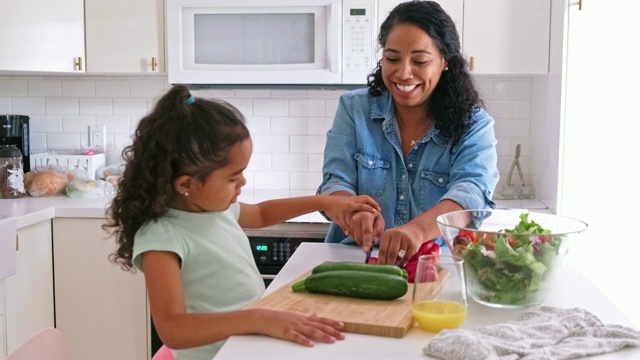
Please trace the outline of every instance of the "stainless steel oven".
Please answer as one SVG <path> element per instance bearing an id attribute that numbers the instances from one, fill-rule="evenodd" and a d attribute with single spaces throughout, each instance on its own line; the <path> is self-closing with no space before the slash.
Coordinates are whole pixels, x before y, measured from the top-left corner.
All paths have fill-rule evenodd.
<path id="1" fill-rule="evenodd" d="M 306 223 L 289 222 L 259 229 L 244 229 L 249 239 L 254 259 L 267 287 L 302 242 L 323 242 L 329 227 L 330 223 Z"/>

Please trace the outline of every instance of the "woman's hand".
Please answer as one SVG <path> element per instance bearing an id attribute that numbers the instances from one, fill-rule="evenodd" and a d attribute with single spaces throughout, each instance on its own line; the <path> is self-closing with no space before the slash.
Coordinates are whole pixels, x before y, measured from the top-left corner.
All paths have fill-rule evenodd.
<path id="1" fill-rule="evenodd" d="M 366 252 L 373 247 L 382 234 L 385 222 L 381 213 L 379 212 L 372 213 L 368 212 L 360 212 L 353 214 L 349 222 L 349 231 L 347 234 L 352 237 L 361 248 Z"/>
<path id="2" fill-rule="evenodd" d="M 366 195 L 362 195 L 358 196 L 327 196 L 328 200 L 328 204 L 325 210 L 325 214 L 336 223 L 337 223 L 345 234 L 349 235 L 349 223 L 354 213 L 358 213 L 363 212 L 372 214 L 379 213 L 380 209 L 379 206 L 374 199 Z"/>
<path id="3" fill-rule="evenodd" d="M 423 235 L 420 228 L 408 222 L 407 224 L 386 230 L 382 235 L 381 241 L 379 246 L 378 259 L 377 264 L 395 264 L 401 266 L 417 252 L 423 242 L 428 239 L 423 239 Z"/>
<path id="4" fill-rule="evenodd" d="M 261 334 L 294 342 L 306 346 L 310 347 L 314 345 L 314 340 L 321 341 L 327 343 L 334 343 L 335 341 L 344 339 L 344 334 L 340 331 L 345 327 L 343 323 L 338 321 L 313 315 L 308 316 L 292 312 L 267 310 L 268 309 L 256 309 L 256 315 L 261 318 L 256 320 Z"/>

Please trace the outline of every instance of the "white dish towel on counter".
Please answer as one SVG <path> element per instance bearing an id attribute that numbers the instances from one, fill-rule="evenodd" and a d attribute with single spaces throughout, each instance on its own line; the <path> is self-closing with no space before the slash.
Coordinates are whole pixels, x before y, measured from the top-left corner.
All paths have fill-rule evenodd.
<path id="1" fill-rule="evenodd" d="M 536 360 L 540 359 L 551 360 L 570 359 L 613 352 L 628 346 L 640 346 L 640 332 L 631 328 L 619 325 L 605 325 L 593 314 L 581 308 L 561 309 L 542 305 L 539 309 L 527 312 L 515 319 L 499 324 L 467 329 L 444 330 L 437 334 L 423 350 L 426 355 L 445 360 L 486 360 L 490 359 L 511 360 L 517 359 Z"/>

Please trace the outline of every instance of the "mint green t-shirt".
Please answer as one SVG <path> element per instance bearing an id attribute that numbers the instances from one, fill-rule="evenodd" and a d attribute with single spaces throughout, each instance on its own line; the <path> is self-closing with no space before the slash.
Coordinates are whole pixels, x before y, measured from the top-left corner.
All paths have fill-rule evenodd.
<path id="1" fill-rule="evenodd" d="M 193 213 L 170 209 L 167 215 L 143 225 L 135 235 L 133 254 L 133 262 L 137 269 L 144 270 L 140 255 L 149 250 L 169 251 L 177 254 L 181 260 L 180 274 L 188 313 L 205 313 L 226 312 L 242 309 L 259 298 L 266 288 L 254 260 L 248 239 L 237 221 L 240 210 L 239 204 L 235 203 L 225 212 L 213 212 Z M 203 359 L 211 360 L 224 342 L 222 341 L 210 345 L 183 350 L 172 350 L 175 358 L 181 360 Z"/>

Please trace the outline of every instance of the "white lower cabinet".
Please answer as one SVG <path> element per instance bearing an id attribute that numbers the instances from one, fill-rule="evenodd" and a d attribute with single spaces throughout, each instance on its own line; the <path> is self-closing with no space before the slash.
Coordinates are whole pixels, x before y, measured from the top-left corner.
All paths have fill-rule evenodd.
<path id="1" fill-rule="evenodd" d="M 68 348 L 70 360 L 85 360 L 118 359 L 139 360 L 150 359 L 149 326 L 146 293 L 143 274 L 126 272 L 109 260 L 109 256 L 115 249 L 115 239 L 107 238 L 107 234 L 101 227 L 105 219 L 71 218 L 55 218 L 53 224 L 56 326 L 62 333 Z"/>
<path id="2" fill-rule="evenodd" d="M 10 354 L 14 351 L 28 339 L 43 328 L 54 326 L 54 312 L 52 260 L 51 221 L 47 220 L 17 230 L 18 237 L 16 259 L 16 273 L 4 279 L 5 308 L 6 353 Z"/>

